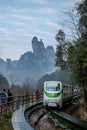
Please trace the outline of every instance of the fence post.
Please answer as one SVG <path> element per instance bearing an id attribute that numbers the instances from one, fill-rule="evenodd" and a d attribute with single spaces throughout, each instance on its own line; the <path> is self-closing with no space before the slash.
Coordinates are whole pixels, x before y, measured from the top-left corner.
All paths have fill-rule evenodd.
<path id="1" fill-rule="evenodd" d="M 33 92 L 32 95 L 32 105 L 33 103 L 33 99 L 34 101 L 33 96 Z"/>
<path id="2" fill-rule="evenodd" d="M 22 96 L 23 104 L 21 105 L 24 105 L 24 95 Z"/>

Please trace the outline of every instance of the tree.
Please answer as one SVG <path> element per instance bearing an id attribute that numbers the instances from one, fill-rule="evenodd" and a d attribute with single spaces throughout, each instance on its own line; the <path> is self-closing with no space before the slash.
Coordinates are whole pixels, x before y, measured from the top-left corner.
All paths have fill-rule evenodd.
<path id="1" fill-rule="evenodd" d="M 9 86 L 9 84 L 6 78 L 7 77 L 4 77 L 1 73 L 0 76 L 0 88 L 8 88 Z"/>
<path id="2" fill-rule="evenodd" d="M 82 1 L 82 3 L 78 4 L 77 10 L 79 14 L 80 18 L 79 17 L 79 22 L 78 27 L 79 25 L 79 31 L 81 35 L 81 40 L 86 42 L 86 44 L 87 44 L 86 40 L 87 42 L 87 0 L 83 0 L 85 1 Z"/>
<path id="3" fill-rule="evenodd" d="M 60 29 L 57 33 L 56 37 L 55 37 L 58 43 L 57 47 L 56 48 L 56 57 L 55 61 L 56 59 L 56 65 L 55 63 L 56 66 L 61 68 L 61 70 L 62 70 L 66 69 L 68 65 L 67 58 L 67 45 L 68 45 L 65 39 L 65 33 Z"/>
<path id="4" fill-rule="evenodd" d="M 85 101 L 87 102 L 87 0 L 83 0 L 82 2 L 77 4 L 76 8 L 76 12 L 78 15 L 79 16 L 76 24 L 74 23 L 75 19 L 72 18 L 74 18 L 73 15 L 70 15 L 70 17 L 72 21 L 73 26 L 72 27 L 76 29 L 78 37 L 75 38 L 71 41 L 70 42 L 65 42 L 64 37 L 63 35 L 64 33 L 58 33 L 57 36 L 58 38 L 56 38 L 58 42 L 59 42 L 65 45 L 65 43 L 66 43 L 67 47 L 66 51 L 67 53 L 67 62 L 68 62 L 70 67 L 73 72 L 74 76 L 75 77 L 78 84 L 83 84 L 83 88 L 84 96 Z M 63 62 L 64 64 L 63 57 L 62 53 L 65 47 L 66 46 L 63 46 L 59 44 L 57 47 L 56 52 L 56 57 L 57 55 L 56 61 L 56 65 L 62 67 Z M 63 37 L 61 39 L 59 36 Z M 59 34 L 63 34 L 62 35 L 61 35 Z"/>
<path id="5" fill-rule="evenodd" d="M 78 42 L 76 42 L 78 46 L 77 47 L 76 51 L 78 52 L 78 55 L 75 56 L 78 61 L 78 66 L 77 73 L 78 81 L 83 83 L 83 87 L 85 100 L 87 103 L 87 55 L 86 57 L 87 53 L 87 0 L 83 0 L 85 1 L 82 1 L 82 3 L 78 4 L 77 11 L 78 12 L 80 17 L 79 18 L 78 29 L 80 33 L 80 37 L 81 36 L 77 41 Z M 78 43 L 79 40 L 79 45 Z"/>
<path id="6" fill-rule="evenodd" d="M 87 102 L 87 0 L 83 0 L 85 1 L 82 1 L 82 3 L 79 3 L 77 7 L 77 13 L 79 14 L 78 27 L 78 31 L 80 35 L 79 36 L 77 40 L 76 38 L 72 45 L 72 52 L 73 53 L 69 52 L 68 59 L 72 69 L 75 77 L 78 83 L 81 84 L 83 83 L 83 88 L 85 101 Z"/>

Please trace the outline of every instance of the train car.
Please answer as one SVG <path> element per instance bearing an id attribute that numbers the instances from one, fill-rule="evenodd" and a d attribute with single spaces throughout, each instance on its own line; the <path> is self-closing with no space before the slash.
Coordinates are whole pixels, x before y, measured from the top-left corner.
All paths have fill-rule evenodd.
<path id="1" fill-rule="evenodd" d="M 71 103 L 73 96 L 73 87 L 71 85 L 63 84 L 62 82 L 62 106 L 67 103 Z"/>
<path id="2" fill-rule="evenodd" d="M 82 95 L 82 90 L 83 92 L 82 88 L 76 87 L 78 88 L 73 88 L 73 96 L 72 100 L 74 101 L 80 99 Z"/>
<path id="3" fill-rule="evenodd" d="M 43 104 L 45 107 L 48 106 L 57 106 L 61 108 L 65 102 L 70 102 L 72 100 L 73 92 L 72 94 L 73 89 L 72 91 L 72 86 L 63 84 L 62 82 L 58 81 L 46 81 L 44 84 L 44 89 L 43 100 Z"/>
<path id="4" fill-rule="evenodd" d="M 46 81 L 44 84 L 44 88 L 43 101 L 43 105 L 46 106 L 62 106 L 62 83 L 59 81 Z"/>

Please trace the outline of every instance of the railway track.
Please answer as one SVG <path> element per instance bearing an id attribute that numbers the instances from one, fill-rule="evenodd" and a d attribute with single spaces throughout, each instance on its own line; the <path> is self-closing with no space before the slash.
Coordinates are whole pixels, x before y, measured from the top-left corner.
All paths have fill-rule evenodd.
<path id="1" fill-rule="evenodd" d="M 50 113 L 49 116 L 50 116 L 53 121 L 54 119 L 54 123 L 55 122 L 57 127 L 60 127 L 64 129 L 65 130 L 87 130 L 87 122 L 84 121 L 80 119 L 74 117 L 70 115 L 65 113 L 66 112 L 63 112 L 59 111 L 61 112 L 55 111 L 54 111 L 51 109 L 49 109 Z"/>
<path id="2" fill-rule="evenodd" d="M 46 130 L 50 129 L 55 130 L 55 127 L 53 121 L 50 119 L 48 119 L 48 115 L 47 114 L 48 110 L 45 109 L 42 104 L 38 104 L 38 106 L 34 105 L 34 107 L 31 107 L 26 110 L 28 111 L 25 111 L 25 118 L 30 125 L 35 129 L 33 130 Z"/>
<path id="3" fill-rule="evenodd" d="M 36 104 L 26 109 L 25 114 L 25 118 L 28 123 L 35 129 L 33 130 L 46 130 L 50 129 L 55 130 L 87 130 L 87 122 L 84 121 L 76 118 L 70 115 L 65 113 L 66 112 L 56 110 L 52 108 L 45 109 L 42 104 L 43 103 L 39 103 L 37 104 Z"/>

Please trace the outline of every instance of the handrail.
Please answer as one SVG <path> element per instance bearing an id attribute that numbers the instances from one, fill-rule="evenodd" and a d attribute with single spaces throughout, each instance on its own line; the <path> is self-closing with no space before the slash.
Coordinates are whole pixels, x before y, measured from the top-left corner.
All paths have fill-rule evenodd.
<path id="1" fill-rule="evenodd" d="M 0 114 L 2 115 L 3 112 L 9 110 L 9 109 L 13 110 L 18 109 L 20 105 L 22 105 L 35 102 L 42 101 L 43 94 L 41 92 L 38 97 L 34 94 L 36 93 L 33 93 L 29 95 L 29 100 L 26 101 L 24 95 L 22 95 L 18 96 L 20 95 L 12 96 L 12 101 L 11 102 L 1 103 L 0 106 Z M 5 99 L 9 99 L 7 98 L 2 98 Z"/>

